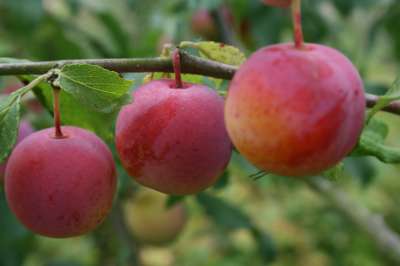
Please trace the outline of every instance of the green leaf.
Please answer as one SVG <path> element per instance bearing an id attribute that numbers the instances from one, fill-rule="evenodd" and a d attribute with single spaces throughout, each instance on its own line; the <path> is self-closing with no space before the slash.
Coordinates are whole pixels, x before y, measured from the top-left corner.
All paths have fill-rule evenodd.
<path id="1" fill-rule="evenodd" d="M 379 97 L 377 102 L 375 106 L 368 112 L 367 123 L 371 120 L 374 115 L 392 102 L 400 99 L 400 75 L 394 82 L 388 91 L 387 91 L 385 95 Z"/>
<path id="2" fill-rule="evenodd" d="M 223 173 L 218 179 L 216 183 L 214 184 L 213 188 L 217 190 L 220 190 L 226 187 L 229 183 L 230 174 L 228 170 L 226 169 Z"/>
<path id="3" fill-rule="evenodd" d="M 110 71 L 96 65 L 82 64 L 65 65 L 59 73 L 59 76 L 56 82 L 63 89 L 72 95 L 81 103 L 99 112 L 107 113 L 111 113 L 118 109 L 123 105 L 129 102 L 130 98 L 128 92 L 132 82 L 121 78 L 116 72 Z"/>
<path id="4" fill-rule="evenodd" d="M 363 132 L 360 138 L 358 145 L 352 153 L 351 156 L 373 156 L 385 163 L 395 164 L 396 163 L 400 163 L 400 148 L 385 145 L 384 142 L 388 134 L 388 126 L 383 122 L 376 119 L 372 119 Z"/>
<path id="5" fill-rule="evenodd" d="M 20 95 L 18 91 L 13 93 L 8 97 L 4 99 L 0 102 L 0 162 L 3 162 L 7 158 L 15 144 L 18 135 L 18 131 L 20 119 Z"/>
<path id="6" fill-rule="evenodd" d="M 264 262 L 266 263 L 270 263 L 274 261 L 277 257 L 277 249 L 274 242 L 269 235 L 263 232 L 257 228 L 253 227 L 251 230 L 254 239 L 256 240 L 258 248 Z"/>
<path id="7" fill-rule="evenodd" d="M 184 201 L 185 197 L 186 196 L 179 196 L 173 195 L 169 195 L 166 202 L 166 207 L 169 208 L 170 208 L 183 201 Z"/>
<path id="8" fill-rule="evenodd" d="M 214 42 L 182 42 L 179 46 L 183 48 L 187 47 L 191 47 L 199 50 L 200 56 L 215 61 L 230 65 L 238 66 L 242 64 L 246 59 L 245 55 L 236 47 L 220 43 Z"/>
<path id="9" fill-rule="evenodd" d="M 340 162 L 340 163 L 333 167 L 325 171 L 322 175 L 330 179 L 337 180 L 343 177 L 344 173 L 344 166 L 343 162 Z"/>
<path id="10" fill-rule="evenodd" d="M 270 237 L 266 233 L 262 231 L 253 224 L 249 216 L 248 216 L 238 208 L 231 204 L 223 200 L 206 193 L 199 193 L 196 198 L 198 202 L 204 209 L 208 216 L 219 226 L 229 232 L 238 229 L 249 229 L 257 244 L 260 254 L 265 262 L 272 262 L 276 257 L 276 248 L 274 243 Z"/>
<path id="11" fill-rule="evenodd" d="M 119 110 L 116 110 L 111 113 L 100 113 L 87 106 L 83 105 L 74 97 L 70 94 L 62 90 L 60 91 L 60 108 L 62 124 L 80 127 L 94 132 L 106 141 L 111 141 L 114 134 L 113 125 Z M 53 113 L 53 101 L 52 88 L 49 84 L 42 82 L 33 89 L 34 94 L 46 108 L 49 112 Z M 34 78 L 26 75 L 19 77 L 22 81 L 29 82 Z"/>
<path id="12" fill-rule="evenodd" d="M 239 209 L 236 207 L 223 200 L 206 193 L 199 193 L 196 198 L 199 203 L 204 209 L 207 214 L 216 224 L 229 231 L 238 229 L 243 228 L 251 228 L 252 224 L 250 218 Z"/>

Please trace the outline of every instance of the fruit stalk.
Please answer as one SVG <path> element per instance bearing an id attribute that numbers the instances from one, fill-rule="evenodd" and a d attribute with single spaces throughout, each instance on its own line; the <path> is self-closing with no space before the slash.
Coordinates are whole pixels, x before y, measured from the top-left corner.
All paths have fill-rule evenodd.
<path id="1" fill-rule="evenodd" d="M 60 88 L 57 87 L 53 87 L 53 103 L 54 119 L 55 137 L 56 138 L 63 138 L 64 136 L 61 129 L 60 114 L 59 104 L 59 100 Z"/>
<path id="2" fill-rule="evenodd" d="M 180 53 L 179 49 L 175 49 L 173 53 L 172 54 L 173 66 L 175 74 L 176 87 L 179 88 L 183 88 L 183 85 L 181 77 L 181 60 Z"/>
<path id="3" fill-rule="evenodd" d="M 293 27 L 294 33 L 293 31 L 294 37 L 295 47 L 299 49 L 303 47 L 304 41 L 302 26 L 302 21 L 301 23 L 302 18 L 301 13 L 301 0 L 293 0 L 291 8 L 292 10 Z"/>

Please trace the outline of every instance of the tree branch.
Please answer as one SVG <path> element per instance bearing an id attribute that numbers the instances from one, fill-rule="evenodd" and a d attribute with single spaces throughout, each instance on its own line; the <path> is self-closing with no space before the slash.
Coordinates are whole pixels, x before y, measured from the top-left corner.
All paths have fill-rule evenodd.
<path id="1" fill-rule="evenodd" d="M 393 102 L 384 108 L 383 107 L 383 111 L 384 111 L 395 114 L 400 115 L 400 101 L 396 101 L 394 102 Z M 367 107 L 372 108 L 376 103 L 378 99 L 378 96 L 370 94 L 366 94 Z"/>
<path id="2" fill-rule="evenodd" d="M 315 177 L 306 180 L 309 186 L 314 190 L 318 192 L 328 200 L 329 200 L 331 204 L 348 218 L 351 222 L 359 227 L 363 231 L 369 235 L 381 252 L 385 254 L 393 260 L 398 265 L 400 265 L 400 237 L 388 227 L 381 216 L 371 213 L 368 209 L 352 200 L 345 192 L 337 188 L 329 181 L 324 178 L 319 177 Z"/>
<path id="3" fill-rule="evenodd" d="M 13 75 L 36 74 L 43 74 L 54 68 L 59 68 L 67 64 L 91 64 L 98 65 L 107 69 L 122 73 L 135 72 L 167 72 L 172 73 L 174 72 L 171 58 L 158 57 L 154 58 L 126 58 L 104 59 L 89 59 L 67 60 L 53 61 L 31 62 L 22 62 L 4 63 L 0 64 L 0 75 Z M 231 79 L 236 71 L 236 67 L 198 57 L 194 56 L 182 51 L 181 54 L 182 73 L 199 74 L 224 79 Z"/>
<path id="4" fill-rule="evenodd" d="M 171 58 L 155 57 L 157 58 L 126 58 L 104 59 L 89 59 L 67 60 L 53 61 L 31 62 L 0 63 L 0 75 L 44 74 L 51 69 L 55 68 L 59 68 L 67 64 L 91 64 L 98 65 L 107 69 L 122 73 L 137 72 L 165 72 L 172 73 L 174 72 Z M 212 77 L 231 80 L 238 68 L 233 66 L 217 62 L 191 55 L 183 51 L 181 53 L 181 65 L 182 73 L 198 74 Z M 400 115 L 400 101 L 396 101 L 382 110 L 394 114 Z M 366 94 L 366 105 L 370 108 L 374 106 L 378 100 L 378 96 L 370 94 Z"/>

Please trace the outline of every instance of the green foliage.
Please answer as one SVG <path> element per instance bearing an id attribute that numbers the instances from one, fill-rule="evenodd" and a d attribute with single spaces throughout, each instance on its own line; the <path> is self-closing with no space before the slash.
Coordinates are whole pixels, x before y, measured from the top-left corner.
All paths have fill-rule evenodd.
<path id="1" fill-rule="evenodd" d="M 379 97 L 377 102 L 375 106 L 368 112 L 367 123 L 369 122 L 374 115 L 392 102 L 400 99 L 400 77 L 395 80 L 395 81 L 388 91 L 387 91 L 385 95 Z"/>
<path id="2" fill-rule="evenodd" d="M 196 200 L 222 233 L 224 240 L 216 239 L 214 234 L 207 234 L 202 215 L 196 216 L 196 207 L 190 206 L 190 214 L 195 217 L 183 239 L 164 249 L 171 253 L 160 259 L 164 265 L 171 256 L 176 257 L 176 265 L 208 266 L 213 265 L 263 265 L 258 260 L 262 255 L 271 261 L 276 249 L 280 252 L 274 265 L 394 265 L 377 252 L 375 246 L 362 234 L 302 186 L 290 179 L 266 178 L 254 182 L 247 177 L 257 170 L 236 153 L 229 168 L 209 194 L 201 194 Z M 147 57 L 156 55 L 161 41 L 176 43 L 186 40 L 196 43 L 201 40 L 190 31 L 190 19 L 195 9 L 202 8 L 217 10 L 222 3 L 232 10 L 235 24 L 228 27 L 249 52 L 269 44 L 291 40 L 290 12 L 265 6 L 258 0 L 214 0 L 94 1 L 67 0 L 55 1 L 30 0 L 26 1 L 0 0 L 0 31 L 2 36 L 0 44 L 0 56 L 45 60 L 108 57 Z M 379 88 L 367 86 L 369 93 L 382 94 L 391 83 L 400 59 L 400 34 L 398 27 L 400 1 L 348 0 L 303 0 L 304 35 L 307 41 L 330 45 L 346 53 L 353 62 L 366 68 L 362 73 L 365 84 L 378 84 Z M 387 116 L 379 116 L 370 120 L 352 157 L 346 159 L 344 169 L 340 166 L 324 174 L 332 178 L 345 174 L 349 178 L 340 180 L 341 184 L 367 205 L 382 213 L 395 229 L 399 232 L 398 197 L 398 166 L 383 167 L 368 155 L 386 162 L 398 162 L 398 135 L 400 129 L 396 120 Z M 51 265 L 56 262 L 70 265 L 71 257 L 76 265 L 89 265 L 80 257 L 89 256 L 98 258 L 92 265 L 121 262 L 120 257 L 129 253 L 130 247 L 116 239 L 115 230 L 110 220 L 89 239 L 85 237 L 69 241 L 61 239 L 37 249 L 46 239 L 34 237 L 19 225 L 6 206 L 3 192 L 1 192 L 0 203 L 0 265 L 14 266 Z M 103 79 L 100 91 L 86 87 L 93 82 L 87 74 L 99 75 L 102 69 L 79 69 L 67 69 L 60 97 L 62 123 L 90 129 L 103 138 L 112 141 L 115 117 L 121 105 L 126 103 L 127 83 L 120 80 L 110 85 Z M 20 97 L 11 105 L 10 98 L 5 98 L 0 105 L 12 107 L 0 117 L 0 155 L 7 156 L 4 147 L 12 146 L 16 136 Z M 198 52 L 203 57 L 237 66 L 244 58 L 239 52 L 225 50 L 220 54 L 220 45 L 201 41 L 207 52 Z M 227 230 L 233 234 L 241 228 L 252 235 L 259 253 L 245 241 L 228 238 L 237 245 L 233 251 L 226 247 Z M 229 82 L 193 75 L 183 75 L 184 81 L 206 84 L 225 93 Z M 43 81 L 33 91 L 48 110 L 52 112 L 52 87 Z M 379 110 L 397 97 L 395 92 L 381 98 L 377 107 L 370 113 L 371 117 Z M 71 247 L 89 241 L 89 248 L 71 252 Z M 118 96 L 106 93 L 115 85 L 121 90 Z M 120 180 L 131 184 L 131 179 L 119 171 Z M 358 183 L 374 185 L 367 190 L 359 190 Z M 150 252 L 144 247 L 142 257 L 158 257 Z M 270 228 L 271 221 L 281 220 L 280 228 Z M 74 80 L 78 71 L 85 74 L 77 85 Z M 34 121 L 40 116 L 29 112 L 26 118 Z M 169 197 L 170 205 L 179 202 L 183 198 Z M 22 81 L 31 82 L 35 76 L 22 76 Z M 0 62 L 16 62 L 16 59 L 0 58 Z M 210 193 L 224 194 L 223 201 Z M 111 80 L 119 80 L 117 76 L 107 72 Z M 246 213 L 235 205 L 246 205 Z M 162 78 L 164 74 L 156 73 L 153 78 Z M 266 231 L 272 231 L 273 243 Z M 20 106 L 27 108 L 23 98 Z M 111 248 L 104 249 L 104 242 Z M 2 80 L 1 84 L 7 84 L 8 80 Z M 108 109 L 108 100 L 113 107 Z M 188 52 L 196 52 L 192 47 Z"/>
<path id="3" fill-rule="evenodd" d="M 273 262 L 276 258 L 276 248 L 274 243 L 268 235 L 255 226 L 250 217 L 248 216 L 237 207 L 221 199 L 206 193 L 201 193 L 196 196 L 197 202 L 201 205 L 208 216 L 223 230 L 229 232 L 240 229 L 249 229 L 257 244 L 260 254 L 263 258 L 264 262 Z"/>
<path id="4" fill-rule="evenodd" d="M 385 163 L 389 163 L 394 164 L 400 162 L 400 148 L 397 148 L 385 145 L 384 142 L 388 134 L 388 126 L 383 122 L 376 119 L 372 119 L 363 132 L 360 138 L 358 145 L 351 155 L 356 156 L 374 156 L 380 160 Z"/>
<path id="5" fill-rule="evenodd" d="M 245 55 L 237 48 L 232 46 L 214 42 L 182 42 L 180 45 L 181 48 L 185 48 L 189 47 L 194 48 L 199 50 L 200 56 L 211 60 L 223 63 L 230 65 L 238 66 L 242 64 L 246 59 Z"/>
<path id="6" fill-rule="evenodd" d="M 209 194 L 203 193 L 199 193 L 196 198 L 198 202 L 202 205 L 207 215 L 211 217 L 215 223 L 223 228 L 228 231 L 236 230 L 243 228 L 251 228 L 252 224 L 250 218 L 237 208 L 224 201 Z"/>
<path id="7" fill-rule="evenodd" d="M 20 93 L 16 92 L 11 95 L 11 96 L 4 99 L 0 102 L 0 155 L 0 162 L 4 161 L 7 158 L 15 143 L 17 138 L 19 125 L 20 115 L 20 100 L 21 98 Z"/>
<path id="8" fill-rule="evenodd" d="M 70 94 L 61 89 L 60 96 L 60 104 L 61 120 L 63 124 L 76 126 L 87 129 L 94 132 L 105 140 L 111 141 L 113 136 L 113 127 L 118 111 L 107 113 L 98 112 L 87 106 L 83 105 Z M 42 82 L 32 90 L 34 93 L 47 110 L 53 113 L 53 101 L 52 88 L 48 83 Z M 21 76 L 21 80 L 28 82 L 32 80 L 32 77 L 28 76 Z"/>
<path id="9" fill-rule="evenodd" d="M 109 113 L 116 111 L 124 104 L 128 103 L 130 99 L 129 95 L 127 93 L 132 83 L 132 82 L 119 77 L 118 73 L 107 70 L 98 66 L 81 64 L 83 65 L 66 65 L 58 73 L 58 78 L 55 83 L 67 92 L 74 96 L 81 104 L 89 107 L 98 112 Z"/>

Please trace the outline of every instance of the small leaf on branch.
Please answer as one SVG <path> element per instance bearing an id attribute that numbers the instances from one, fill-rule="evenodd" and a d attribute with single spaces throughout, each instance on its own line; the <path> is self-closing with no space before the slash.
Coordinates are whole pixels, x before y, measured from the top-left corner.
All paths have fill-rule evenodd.
<path id="1" fill-rule="evenodd" d="M 360 138 L 359 142 L 357 146 L 351 154 L 353 156 L 373 156 L 385 163 L 393 164 L 400 163 L 400 148 L 385 145 L 384 142 L 388 134 L 388 126 L 383 122 L 379 120 L 373 118 L 364 130 Z"/>
<path id="2" fill-rule="evenodd" d="M 182 42 L 180 45 L 181 48 L 191 47 L 192 48 L 198 49 L 201 57 L 209 59 L 215 61 L 230 65 L 238 66 L 242 64 L 246 59 L 245 55 L 237 48 L 233 46 L 227 45 L 222 43 L 212 42 Z"/>
<path id="3" fill-rule="evenodd" d="M 18 135 L 18 131 L 20 119 L 20 95 L 18 91 L 13 93 L 8 97 L 0 101 L 0 162 L 2 162 L 7 158 L 15 144 Z"/>
<path id="4" fill-rule="evenodd" d="M 129 89 L 133 82 L 120 77 L 117 72 L 110 71 L 96 65 L 82 64 L 77 64 L 75 65 L 65 65 L 58 74 L 59 76 L 56 82 L 62 89 L 71 94 L 81 103 L 99 112 L 110 113 L 118 109 L 123 105 L 129 102 L 130 98 L 128 93 Z"/>
<path id="5" fill-rule="evenodd" d="M 394 82 L 390 88 L 386 93 L 385 95 L 379 97 L 377 102 L 373 108 L 369 110 L 367 118 L 367 123 L 369 123 L 374 115 L 392 102 L 400 99 L 400 75 Z"/>
<path id="6" fill-rule="evenodd" d="M 119 109 L 111 113 L 102 113 L 94 110 L 86 105 L 82 105 L 75 97 L 61 89 L 60 96 L 60 102 L 61 120 L 64 125 L 72 125 L 87 129 L 94 132 L 99 136 L 106 140 L 111 140 L 113 137 L 113 132 L 112 128 Z M 46 82 L 42 82 L 33 89 L 34 94 L 49 112 L 53 113 L 53 104 L 52 87 Z M 29 82 L 33 80 L 33 76 L 25 75 L 18 78 L 24 82 Z"/>

